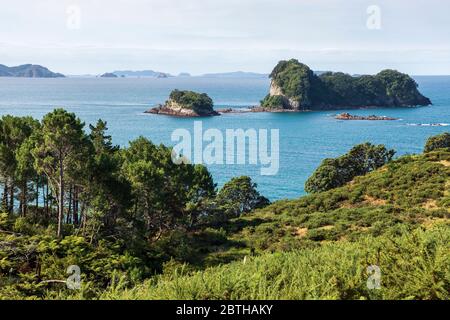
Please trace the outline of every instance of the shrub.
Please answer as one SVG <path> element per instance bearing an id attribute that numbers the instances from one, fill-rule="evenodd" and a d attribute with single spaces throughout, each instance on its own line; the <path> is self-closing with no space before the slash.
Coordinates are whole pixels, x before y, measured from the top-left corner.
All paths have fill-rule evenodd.
<path id="1" fill-rule="evenodd" d="M 450 148 L 450 133 L 446 132 L 443 133 L 435 136 L 430 137 L 427 141 L 424 150 L 424 152 L 429 152 L 433 151 L 437 149 L 446 148 Z"/>
<path id="2" fill-rule="evenodd" d="M 389 150 L 383 145 L 373 145 L 369 143 L 364 143 L 354 147 L 346 154 L 334 159 L 325 159 L 319 167 L 306 182 L 305 186 L 305 190 L 312 193 L 326 191 L 341 186 L 350 181 L 357 176 L 363 175 L 382 166 L 392 159 L 395 153 L 395 150 Z"/>

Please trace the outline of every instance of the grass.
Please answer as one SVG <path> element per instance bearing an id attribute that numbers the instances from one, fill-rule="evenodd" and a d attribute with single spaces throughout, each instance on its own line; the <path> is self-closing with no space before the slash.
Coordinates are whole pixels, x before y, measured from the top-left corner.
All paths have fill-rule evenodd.
<path id="1" fill-rule="evenodd" d="M 450 229 L 444 225 L 439 225 L 430 230 L 418 229 L 411 233 L 405 231 L 401 236 L 380 238 L 366 237 L 356 242 L 345 241 L 327 244 L 316 248 L 271 254 L 267 254 L 192 273 L 181 267 L 147 281 L 143 284 L 130 290 L 113 287 L 102 295 L 102 299 L 243 299 L 450 299 L 450 253 L 448 246 L 450 242 Z M 378 265 L 381 271 L 380 289 L 370 289 L 367 285 L 371 275 L 366 268 L 371 265 Z"/>

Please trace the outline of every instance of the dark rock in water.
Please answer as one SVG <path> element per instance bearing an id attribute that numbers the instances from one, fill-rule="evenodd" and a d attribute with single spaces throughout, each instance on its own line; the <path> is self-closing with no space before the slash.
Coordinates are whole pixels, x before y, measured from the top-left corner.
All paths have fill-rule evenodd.
<path id="1" fill-rule="evenodd" d="M 231 108 L 224 108 L 226 109 L 221 109 L 217 110 L 217 112 L 222 113 L 232 113 L 237 112 Z"/>
<path id="2" fill-rule="evenodd" d="M 104 74 L 100 76 L 103 78 L 118 78 L 118 76 L 116 74 L 112 73 L 104 73 Z"/>
<path id="3" fill-rule="evenodd" d="M 60 73 L 55 73 L 44 67 L 39 65 L 26 64 L 14 67 L 8 67 L 4 65 L 0 65 L 0 77 L 17 77 L 38 78 L 57 78 L 66 77 Z"/>
<path id="4" fill-rule="evenodd" d="M 348 113 L 344 113 L 337 115 L 335 118 L 339 120 L 399 120 L 396 118 L 389 117 L 383 116 L 378 116 L 374 115 L 364 116 L 352 115 Z"/>
<path id="5" fill-rule="evenodd" d="M 185 91 L 173 90 L 169 98 L 164 105 L 159 105 L 144 112 L 146 113 L 159 114 L 181 117 L 199 117 L 214 116 L 221 115 L 213 109 L 213 103 L 211 98 L 207 95 L 198 93 L 191 91 Z"/>

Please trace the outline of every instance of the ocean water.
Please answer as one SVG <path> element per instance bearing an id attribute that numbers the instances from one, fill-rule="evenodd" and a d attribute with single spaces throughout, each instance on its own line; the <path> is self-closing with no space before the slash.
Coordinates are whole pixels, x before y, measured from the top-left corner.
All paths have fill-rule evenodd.
<path id="1" fill-rule="evenodd" d="M 208 166 L 219 186 L 234 176 L 249 175 L 258 183 L 259 190 L 270 199 L 295 198 L 304 194 L 304 182 L 324 158 L 337 156 L 346 152 L 355 144 L 364 142 L 381 143 L 398 151 L 397 155 L 420 153 L 427 137 L 450 130 L 449 126 L 430 126 L 418 124 L 450 123 L 450 76 L 415 76 L 421 92 L 432 100 L 434 106 L 414 108 L 347 110 L 353 114 L 364 115 L 375 114 L 401 118 L 397 121 L 338 121 L 333 116 L 338 112 L 272 113 L 253 113 L 231 114 L 201 119 L 204 130 L 215 127 L 225 133 L 225 129 L 279 129 L 280 139 L 280 165 L 278 173 L 272 176 L 260 175 L 260 165 L 218 165 Z M 86 124 L 94 123 L 100 118 L 107 121 L 114 143 L 126 146 L 130 140 L 140 136 L 145 136 L 154 142 L 172 145 L 171 134 L 176 129 L 183 128 L 193 132 L 193 123 L 199 119 L 172 118 L 167 116 L 144 114 L 143 111 L 156 104 L 164 102 L 172 89 L 187 89 L 207 93 L 214 99 L 216 107 L 246 107 L 257 104 L 268 92 L 269 79 L 225 79 L 194 77 L 181 78 L 153 79 L 143 78 L 137 79 L 77 78 L 51 79 L 0 78 L 0 114 L 29 115 L 39 118 L 56 107 L 62 107 L 77 114 Z"/>

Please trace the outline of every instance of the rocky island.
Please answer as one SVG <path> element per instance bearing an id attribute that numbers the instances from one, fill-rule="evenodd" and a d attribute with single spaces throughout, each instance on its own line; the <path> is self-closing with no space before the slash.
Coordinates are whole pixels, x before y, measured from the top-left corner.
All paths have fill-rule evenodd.
<path id="1" fill-rule="evenodd" d="M 271 82 L 269 94 L 263 100 L 257 111 L 295 111 L 330 110 L 354 108 L 381 107 L 399 107 L 422 106 L 431 105 L 431 100 L 419 93 L 417 83 L 409 75 L 393 70 L 384 70 L 375 75 L 352 76 L 341 72 L 324 72 L 319 75 L 315 73 L 306 65 L 294 59 L 287 61 L 280 61 L 270 74 Z"/>
<path id="2" fill-rule="evenodd" d="M 116 74 L 112 73 L 105 73 L 100 76 L 102 78 L 118 78 L 118 76 Z"/>
<path id="3" fill-rule="evenodd" d="M 335 118 L 339 120 L 373 120 L 377 121 L 382 120 L 380 121 L 387 120 L 397 120 L 399 119 L 385 116 L 380 116 L 374 115 L 364 116 L 352 115 L 348 113 L 344 113 L 337 115 Z"/>
<path id="4" fill-rule="evenodd" d="M 57 78 L 66 77 L 60 73 L 55 73 L 44 67 L 39 65 L 28 64 L 12 67 L 5 66 L 0 64 L 0 77 L 15 77 L 38 78 Z"/>
<path id="5" fill-rule="evenodd" d="M 206 93 L 198 93 L 191 91 L 187 91 L 173 90 L 164 105 L 159 105 L 149 110 L 145 111 L 146 113 L 159 114 L 181 117 L 202 117 L 219 115 L 219 113 L 213 109 L 213 101 Z"/>

